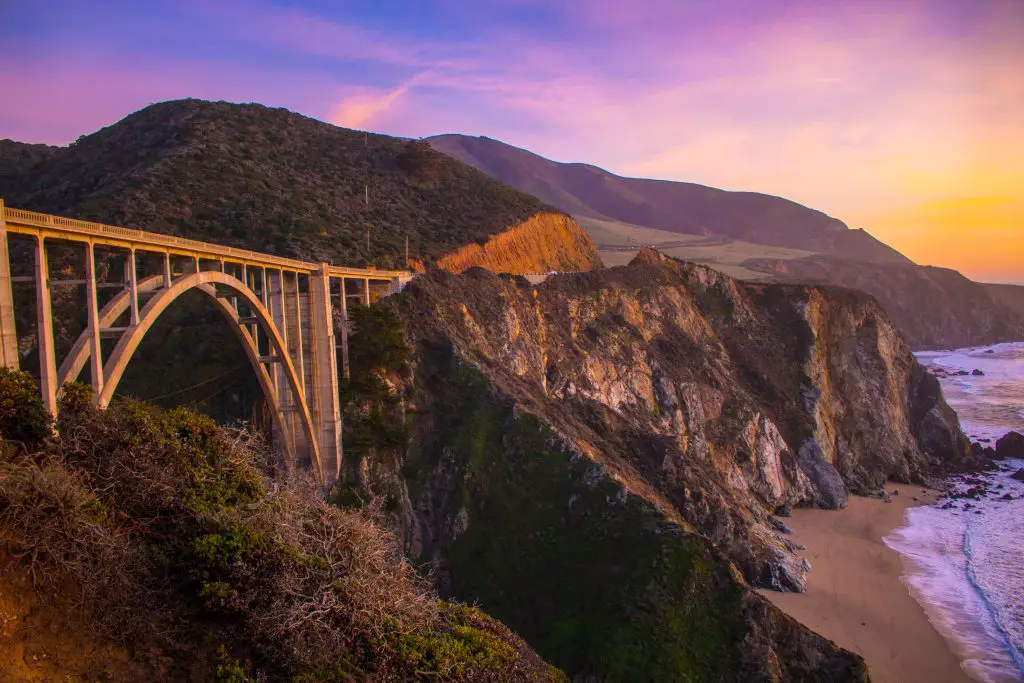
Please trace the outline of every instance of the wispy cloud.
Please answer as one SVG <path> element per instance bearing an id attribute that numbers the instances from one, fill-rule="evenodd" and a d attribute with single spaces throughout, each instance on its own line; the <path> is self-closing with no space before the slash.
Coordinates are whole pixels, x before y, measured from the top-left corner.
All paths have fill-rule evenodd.
<path id="1" fill-rule="evenodd" d="M 429 72 L 421 72 L 392 89 L 380 90 L 360 88 L 342 98 L 334 107 L 327 116 L 328 121 L 336 125 L 351 128 L 361 128 L 370 124 L 390 109 L 400 98 L 404 96 L 418 83 L 429 79 Z"/>

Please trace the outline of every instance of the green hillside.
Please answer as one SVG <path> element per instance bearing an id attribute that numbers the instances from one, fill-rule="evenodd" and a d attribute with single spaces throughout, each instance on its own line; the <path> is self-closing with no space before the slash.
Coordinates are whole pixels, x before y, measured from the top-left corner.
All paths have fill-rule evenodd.
<path id="1" fill-rule="evenodd" d="M 0 141 L 0 194 L 10 206 L 208 240 L 283 255 L 355 265 L 404 266 L 405 238 L 409 238 L 410 256 L 428 261 L 466 244 L 481 240 L 537 213 L 552 210 L 536 198 L 510 188 L 476 170 L 434 150 L 425 143 L 341 128 L 281 109 L 189 99 L 152 105 L 63 148 Z"/>

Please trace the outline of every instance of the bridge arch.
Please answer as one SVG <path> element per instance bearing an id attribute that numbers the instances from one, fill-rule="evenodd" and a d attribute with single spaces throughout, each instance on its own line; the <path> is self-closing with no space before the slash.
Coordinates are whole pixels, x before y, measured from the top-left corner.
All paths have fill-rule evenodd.
<path id="1" fill-rule="evenodd" d="M 134 353 L 151 327 L 165 310 L 186 292 L 196 289 L 210 297 L 231 323 L 256 374 L 275 421 L 285 451 L 291 459 L 297 458 L 296 443 L 304 443 L 318 473 L 323 472 L 313 419 L 299 377 L 291 360 L 286 343 L 263 302 L 246 284 L 229 274 L 215 271 L 203 271 L 179 277 L 169 288 L 159 290 L 140 311 L 138 323 L 122 335 L 110 356 L 105 362 L 102 390 L 96 396 L 97 405 L 104 409 L 112 399 L 118 384 Z M 297 412 L 300 433 L 296 434 L 285 418 L 286 407 L 281 405 L 279 392 L 254 339 L 241 321 L 237 311 L 219 289 L 245 302 L 268 338 L 274 362 L 281 364 L 293 403 L 287 410 Z M 76 353 L 74 348 L 66 363 L 69 374 L 76 366 L 80 372 L 83 363 L 82 354 L 88 359 L 88 347 L 83 343 Z M 123 312 L 127 300 L 105 307 L 104 312 Z"/>
<path id="2" fill-rule="evenodd" d="M 55 416 L 59 389 L 66 381 L 77 379 L 90 359 L 90 379 L 99 407 L 107 406 L 131 358 L 153 323 L 174 300 L 194 288 L 208 295 L 231 322 L 270 405 L 283 446 L 293 462 L 310 460 L 321 483 L 328 487 L 338 479 L 342 454 L 342 426 L 339 391 L 339 351 L 343 375 L 348 377 L 347 328 L 345 322 L 335 334 L 335 300 L 342 321 L 347 321 L 347 302 L 354 298 L 364 305 L 371 304 L 371 284 L 386 284 L 388 293 L 398 292 L 413 275 L 408 271 L 355 268 L 303 261 L 239 248 L 6 207 L 0 197 L 0 366 L 20 369 L 21 355 L 15 322 L 14 290 L 27 291 L 17 284 L 34 285 L 40 397 L 46 410 Z M 87 325 L 58 369 L 51 295 L 52 287 L 84 286 Z M 77 244 L 83 249 L 84 279 L 53 272 L 48 262 L 47 243 Z M 10 234 L 35 243 L 32 275 L 11 273 Z M 123 258 L 124 281 L 107 281 L 97 273 L 96 248 L 103 250 L 107 258 Z M 137 272 L 137 255 L 162 256 L 162 274 L 142 276 Z M 104 358 L 102 338 L 118 337 L 111 357 Z M 121 289 L 101 306 L 100 287 Z M 267 355 L 261 354 L 260 328 L 270 344 Z M 117 324 L 130 308 L 127 324 Z M 244 306 L 245 318 L 239 317 L 239 302 Z"/>

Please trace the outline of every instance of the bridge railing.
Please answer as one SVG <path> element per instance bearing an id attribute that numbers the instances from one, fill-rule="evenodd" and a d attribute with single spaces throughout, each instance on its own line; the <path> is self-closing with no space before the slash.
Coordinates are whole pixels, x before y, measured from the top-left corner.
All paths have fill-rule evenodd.
<path id="1" fill-rule="evenodd" d="M 52 229 L 89 237 L 113 238 L 143 249 L 147 246 L 193 251 L 217 259 L 231 259 L 307 273 L 319 271 L 320 264 L 185 238 L 74 219 L 7 207 L 2 207 L 9 229 L 15 229 L 18 223 L 35 227 Z M 378 270 L 373 268 L 356 268 L 328 265 L 332 277 L 358 277 L 387 280 L 412 276 L 409 271 Z"/>

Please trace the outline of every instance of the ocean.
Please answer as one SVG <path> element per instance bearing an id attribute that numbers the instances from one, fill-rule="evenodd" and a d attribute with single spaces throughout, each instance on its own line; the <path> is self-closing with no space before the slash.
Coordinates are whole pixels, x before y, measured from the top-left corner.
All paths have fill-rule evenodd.
<path id="1" fill-rule="evenodd" d="M 983 683 L 1024 682 L 1024 483 L 1011 479 L 1009 475 L 1024 466 L 1024 461 L 1006 461 L 1000 470 L 986 475 L 989 492 L 981 501 L 957 500 L 951 509 L 942 509 L 942 504 L 908 509 L 905 524 L 884 539 L 887 545 L 902 554 L 906 570 L 903 579 L 932 622 L 960 658 L 968 675 Z M 1011 429 L 1024 433 L 1024 342 L 948 351 L 921 352 L 916 354 L 921 363 L 937 371 L 947 402 L 957 411 L 963 430 L 973 440 L 988 445 Z M 976 368 L 985 374 L 957 374 L 958 370 L 972 373 Z M 1001 499 L 1009 492 L 1013 500 Z"/>

